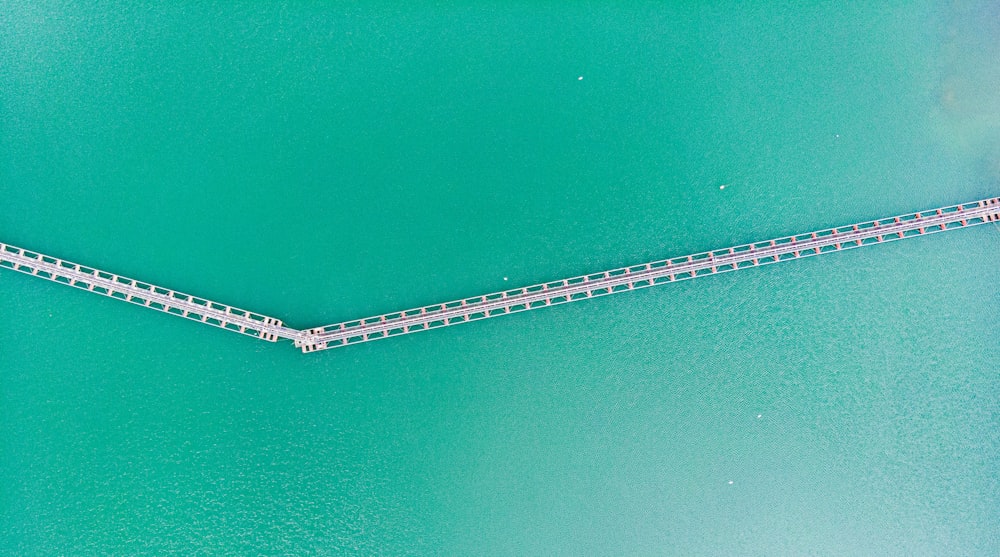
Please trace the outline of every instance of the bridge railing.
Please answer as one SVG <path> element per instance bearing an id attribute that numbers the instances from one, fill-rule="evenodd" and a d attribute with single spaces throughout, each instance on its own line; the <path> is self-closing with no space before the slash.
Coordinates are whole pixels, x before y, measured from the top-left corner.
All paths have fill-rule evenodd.
<path id="1" fill-rule="evenodd" d="M 340 346 L 466 322 L 671 282 L 857 247 L 989 222 L 1000 222 L 1000 197 L 822 230 L 635 265 L 394 312 L 301 331 L 287 327 L 278 319 L 20 248 L 0 243 L 0 266 L 215 326 L 268 340 L 291 339 L 305 352 Z"/>
<path id="2" fill-rule="evenodd" d="M 335 324 L 309 330 L 319 340 L 312 349 L 319 349 L 366 341 L 491 317 L 497 314 L 497 305 L 502 303 L 502 314 L 511 313 L 670 282 L 878 243 L 987 222 L 990 212 L 984 208 L 995 200 L 984 200 L 837 227 L 625 267 L 425 306 Z M 587 287 L 585 291 L 571 291 L 580 286 Z"/>
<path id="3" fill-rule="evenodd" d="M 276 329 L 282 328 L 282 322 L 275 318 L 198 297 L 90 267 L 10 245 L 0 243 L 0 266 L 128 302 L 240 333 L 273 341 L 277 340 Z"/>

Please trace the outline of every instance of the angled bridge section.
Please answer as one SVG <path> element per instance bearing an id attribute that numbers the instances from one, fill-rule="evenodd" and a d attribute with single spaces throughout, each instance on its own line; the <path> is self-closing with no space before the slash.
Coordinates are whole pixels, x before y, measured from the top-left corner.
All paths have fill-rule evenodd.
<path id="1" fill-rule="evenodd" d="M 637 265 L 479 296 L 310 329 L 312 344 L 300 344 L 304 352 L 336 347 L 436 328 L 667 283 L 812 256 L 981 224 L 1000 220 L 1000 197 L 882 219 Z"/>
<path id="2" fill-rule="evenodd" d="M 272 342 L 282 339 L 304 340 L 303 332 L 283 326 L 281 320 L 168 289 L 5 244 L 0 244 L 0 266 L 139 305 Z"/>
<path id="3" fill-rule="evenodd" d="M 0 243 L 0 266 L 268 341 L 290 340 L 305 353 L 422 331 L 683 280 L 898 240 L 987 223 L 1000 221 L 1000 197 L 973 202 L 828 229 L 621 268 L 464 299 L 303 330 L 287 327 L 279 319 L 222 304 L 13 246 Z"/>

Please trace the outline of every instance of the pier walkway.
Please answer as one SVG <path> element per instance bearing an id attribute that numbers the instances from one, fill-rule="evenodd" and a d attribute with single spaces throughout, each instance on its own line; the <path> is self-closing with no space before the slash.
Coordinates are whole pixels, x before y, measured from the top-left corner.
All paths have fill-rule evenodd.
<path id="1" fill-rule="evenodd" d="M 0 266 L 41 277 L 273 342 L 284 339 L 292 340 L 303 352 L 311 352 L 421 331 L 672 282 L 892 241 L 992 222 L 1000 222 L 1000 197 L 983 200 L 696 254 L 637 265 L 356 320 L 303 330 L 290 329 L 278 319 L 243 310 L 4 244 L 0 244 Z"/>
<path id="2" fill-rule="evenodd" d="M 262 315 L 135 280 L 5 244 L 0 244 L 0 266 L 129 302 L 272 342 L 282 339 L 297 341 L 308 340 L 303 332 L 284 326 L 279 319 Z"/>
<path id="3" fill-rule="evenodd" d="M 300 345 L 305 352 L 340 346 L 445 326 L 672 282 L 891 241 L 1000 220 L 1000 197 L 840 227 L 627 267 L 480 296 L 311 329 L 313 344 Z"/>

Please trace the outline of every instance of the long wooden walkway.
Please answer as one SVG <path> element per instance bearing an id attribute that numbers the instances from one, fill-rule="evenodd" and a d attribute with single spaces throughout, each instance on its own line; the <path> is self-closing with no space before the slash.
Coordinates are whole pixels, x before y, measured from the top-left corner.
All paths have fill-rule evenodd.
<path id="1" fill-rule="evenodd" d="M 1000 222 L 1000 198 L 991 198 L 958 205 L 903 215 L 632 266 L 356 320 L 303 330 L 289 328 L 278 319 L 210 301 L 5 244 L 0 244 L 0 266 L 59 282 L 269 341 L 289 339 L 306 353 L 421 331 L 672 282 L 892 241 L 991 222 Z"/>

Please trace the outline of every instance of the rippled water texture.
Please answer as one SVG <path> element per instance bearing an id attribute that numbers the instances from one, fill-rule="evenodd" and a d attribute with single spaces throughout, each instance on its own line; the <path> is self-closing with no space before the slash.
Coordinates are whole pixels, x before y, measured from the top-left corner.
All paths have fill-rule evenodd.
<path id="1" fill-rule="evenodd" d="M 312 2 L 161 5 L 14 2 L 0 8 L 0 240 L 278 317 L 297 327 L 308 327 L 697 251 L 1000 195 L 1000 16 L 994 3 L 767 4 L 646 3 L 442 4 L 424 8 L 368 3 L 342 7 Z M 997 373 L 1000 229 L 991 225 L 703 279 L 310 355 L 6 271 L 0 277 L 0 553 L 12 555 L 200 554 L 709 555 L 995 555 L 1000 553 L 1000 381 Z"/>

